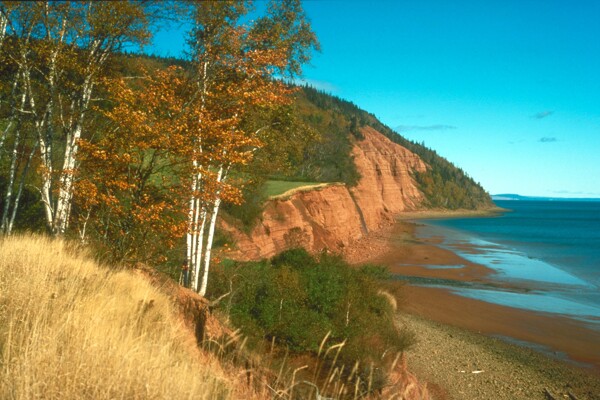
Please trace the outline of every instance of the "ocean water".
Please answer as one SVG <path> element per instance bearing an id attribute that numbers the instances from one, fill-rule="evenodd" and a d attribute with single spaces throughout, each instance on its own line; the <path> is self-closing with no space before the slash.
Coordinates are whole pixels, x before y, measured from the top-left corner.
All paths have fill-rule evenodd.
<path id="1" fill-rule="evenodd" d="M 506 289 L 483 287 L 448 287 L 456 294 L 506 306 L 553 314 L 558 314 L 579 320 L 594 329 L 600 330 L 600 202 L 584 201 L 496 201 L 497 206 L 511 210 L 497 217 L 425 220 L 425 225 L 419 232 L 421 236 L 436 236 L 445 238 L 442 245 L 470 261 L 487 266 L 493 270 L 492 280 L 508 284 Z"/>

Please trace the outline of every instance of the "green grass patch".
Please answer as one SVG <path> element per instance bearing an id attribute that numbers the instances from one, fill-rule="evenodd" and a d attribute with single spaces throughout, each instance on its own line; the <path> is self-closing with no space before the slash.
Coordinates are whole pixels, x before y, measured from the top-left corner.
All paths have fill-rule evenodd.
<path id="1" fill-rule="evenodd" d="M 286 181 L 270 180 L 265 183 L 265 190 L 264 194 L 268 197 L 277 196 L 283 194 L 289 190 L 296 189 L 302 187 L 309 187 L 324 184 L 317 182 L 300 182 Z"/>

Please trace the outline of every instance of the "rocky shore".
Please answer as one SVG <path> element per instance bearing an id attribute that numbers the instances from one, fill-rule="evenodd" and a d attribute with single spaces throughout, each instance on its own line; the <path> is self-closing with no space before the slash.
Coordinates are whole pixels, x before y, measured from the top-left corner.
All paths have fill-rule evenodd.
<path id="1" fill-rule="evenodd" d="M 434 399 L 600 399 L 600 332 L 594 331 L 570 319 L 501 306 L 459 296 L 443 288 L 426 287 L 399 282 L 403 287 L 404 298 L 399 314 L 400 322 L 416 332 L 418 343 L 407 355 L 408 367 L 422 381 L 426 381 Z M 371 262 L 386 265 L 393 274 L 416 279 L 438 279 L 459 284 L 489 284 L 488 276 L 492 271 L 483 266 L 468 262 L 451 251 L 438 246 L 442 238 L 431 237 L 424 239 L 417 236 L 418 223 L 402 220 L 393 226 L 360 242 L 347 253 L 348 258 L 357 263 Z M 433 266 L 463 265 L 461 268 L 429 268 Z M 511 338 L 522 345 L 510 344 L 505 338 Z"/>
<path id="2" fill-rule="evenodd" d="M 442 400 L 449 399 L 465 400 L 486 399 L 508 400 L 523 399 L 531 400 L 538 399 L 600 399 L 600 378 L 589 371 L 550 358 L 530 349 L 510 344 L 502 340 L 475 333 L 468 330 L 432 321 L 417 315 L 403 313 L 401 319 L 402 323 L 417 333 L 418 342 L 407 354 L 408 367 L 422 381 L 426 381 L 428 389 L 434 399 Z"/>

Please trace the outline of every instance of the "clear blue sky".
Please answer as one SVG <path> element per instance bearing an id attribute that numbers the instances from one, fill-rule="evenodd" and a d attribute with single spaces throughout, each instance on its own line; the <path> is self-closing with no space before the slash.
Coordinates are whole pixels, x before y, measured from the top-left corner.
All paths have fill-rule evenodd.
<path id="1" fill-rule="evenodd" d="M 553 1 L 549 0 L 445 1 L 414 0 L 408 1 L 310 0 L 303 4 L 322 45 L 322 50 L 305 69 L 304 79 L 314 86 L 353 102 L 408 138 L 425 144 L 463 169 L 491 193 L 516 193 L 524 195 L 564 197 L 600 197 L 600 1 Z M 153 50 L 160 54 L 180 55 L 183 44 L 182 35 L 174 29 L 158 34 Z"/>

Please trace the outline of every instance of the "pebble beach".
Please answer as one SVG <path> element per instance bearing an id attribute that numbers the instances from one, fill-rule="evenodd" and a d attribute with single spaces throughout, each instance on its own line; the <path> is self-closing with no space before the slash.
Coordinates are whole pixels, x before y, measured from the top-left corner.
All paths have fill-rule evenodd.
<path id="1" fill-rule="evenodd" d="M 407 355 L 409 369 L 428 384 L 429 389 L 436 399 L 600 399 L 600 333 L 571 319 L 494 304 L 457 295 L 448 289 L 417 284 L 421 281 L 441 280 L 459 285 L 480 285 L 499 284 L 488 279 L 492 272 L 485 266 L 470 262 L 440 245 L 441 239 L 433 237 L 421 238 L 417 236 L 418 221 L 401 221 L 360 244 L 361 251 L 356 254 L 370 254 L 355 261 L 376 263 L 387 266 L 402 288 L 403 297 L 399 311 L 399 322 L 416 333 L 418 342 Z M 422 214 L 415 217 L 430 217 Z"/>

